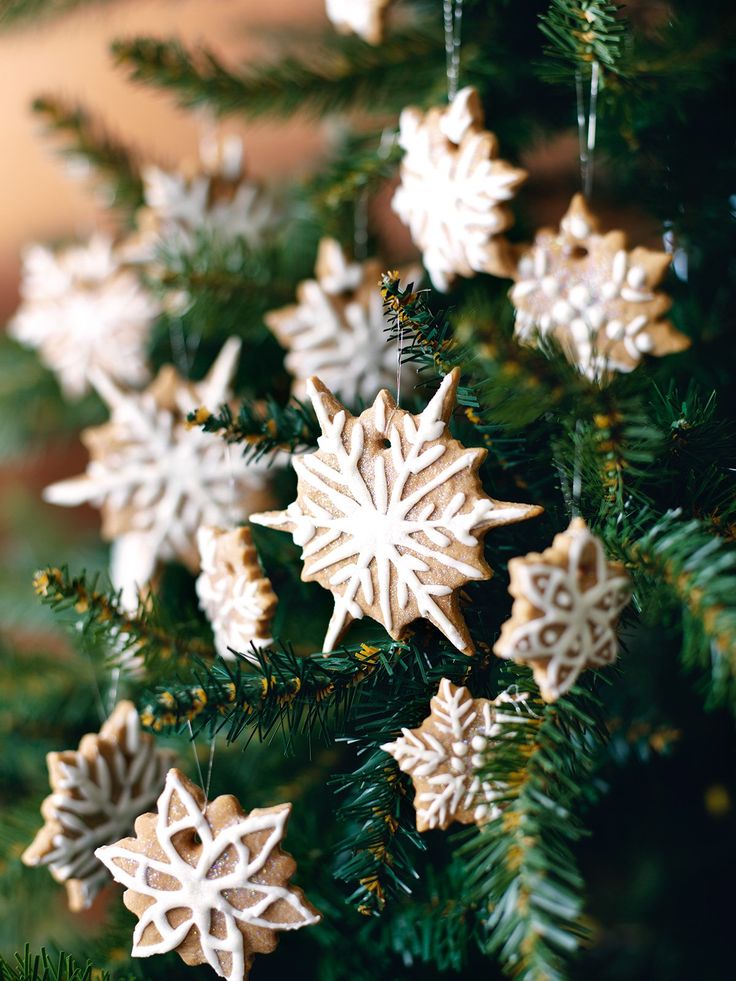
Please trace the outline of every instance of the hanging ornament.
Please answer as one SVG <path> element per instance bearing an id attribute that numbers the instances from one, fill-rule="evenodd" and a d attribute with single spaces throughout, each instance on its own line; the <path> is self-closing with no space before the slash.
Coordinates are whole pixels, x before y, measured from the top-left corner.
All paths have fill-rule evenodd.
<path id="1" fill-rule="evenodd" d="M 527 696 L 504 692 L 493 701 L 483 698 L 473 699 L 467 688 L 456 686 L 446 678 L 441 680 L 438 691 L 430 703 L 430 714 L 416 730 L 402 729 L 402 736 L 380 747 L 397 761 L 401 770 L 411 775 L 415 790 L 414 804 L 417 816 L 417 830 L 445 829 L 453 822 L 481 824 L 498 816 L 500 812 L 499 800 L 507 790 L 503 784 L 481 779 L 478 772 L 485 762 L 484 756 L 490 743 L 499 738 L 505 721 L 516 718 Z M 499 709 L 505 704 L 516 706 L 514 714 L 505 713 Z"/>
<path id="2" fill-rule="evenodd" d="M 552 546 L 541 553 L 533 553 L 509 560 L 510 585 L 509 590 L 514 599 L 511 618 L 504 623 L 493 651 L 500 657 L 531 665 L 542 695 L 546 701 L 554 701 L 571 688 L 584 669 L 609 665 L 616 660 L 618 645 L 615 629 L 620 613 L 630 600 L 630 582 L 621 563 L 608 563 L 602 542 L 589 532 L 582 518 L 575 518 L 566 531 L 555 536 Z"/>
<path id="3" fill-rule="evenodd" d="M 249 528 L 243 527 L 228 531 L 212 526 L 200 526 L 197 536 L 202 571 L 195 584 L 200 603 L 212 626 L 217 653 L 226 660 L 237 660 L 233 650 L 256 663 L 251 647 L 261 648 L 271 645 L 270 629 L 277 602 L 277 598 L 270 581 L 262 572 Z"/>
<path id="4" fill-rule="evenodd" d="M 44 800 L 41 810 L 45 823 L 21 858 L 29 866 L 48 865 L 55 879 L 65 884 L 71 911 L 79 911 L 89 907 L 110 876 L 93 853 L 98 846 L 110 843 L 132 830 L 135 818 L 153 804 L 161 791 L 167 771 L 175 759 L 172 751 L 155 749 L 153 737 L 140 731 L 140 720 L 134 704 L 122 700 L 98 733 L 83 736 L 78 750 L 48 753 L 47 760 L 52 794 Z"/>
<path id="5" fill-rule="evenodd" d="M 394 195 L 392 206 L 403 222 L 409 226 L 413 241 L 423 253 L 423 262 L 436 289 L 447 292 L 456 276 L 471 277 L 478 271 L 501 276 L 512 275 L 508 244 L 500 235 L 513 224 L 513 215 L 504 203 L 513 197 L 516 189 L 526 178 L 526 172 L 497 158 L 498 150 L 496 136 L 483 127 L 483 111 L 478 93 L 472 86 L 459 91 L 447 107 L 430 109 L 426 114 L 415 108 L 407 108 L 401 113 L 399 142 L 405 153 L 401 166 L 401 183 Z"/>
<path id="6" fill-rule="evenodd" d="M 25 346 L 38 350 L 41 361 L 55 373 L 67 399 L 78 399 L 90 389 L 90 374 L 96 370 L 103 370 L 116 381 L 130 385 L 143 385 L 149 378 L 146 350 L 152 324 L 160 311 L 157 302 L 141 285 L 137 275 L 123 264 L 119 253 L 109 238 L 97 234 L 86 243 L 54 251 L 41 245 L 33 245 L 24 252 L 21 288 L 22 304 L 7 326 L 9 335 Z"/>
<path id="7" fill-rule="evenodd" d="M 214 240 L 219 243 L 227 243 L 243 238 L 251 248 L 260 246 L 274 225 L 276 212 L 273 201 L 260 185 L 247 177 L 244 169 L 242 141 L 235 135 L 220 140 L 214 139 L 203 140 L 200 150 L 200 163 L 195 172 L 167 171 L 155 166 L 147 166 L 143 172 L 145 204 L 136 215 L 137 231 L 127 243 L 126 255 L 130 261 L 148 262 L 154 259 L 157 245 L 163 242 L 186 253 L 195 249 L 198 239 Z"/>
<path id="8" fill-rule="evenodd" d="M 320 917 L 298 888 L 288 884 L 297 867 L 292 857 L 280 849 L 291 807 L 288 803 L 244 813 L 235 797 L 228 795 L 207 803 L 203 793 L 178 770 L 171 769 L 155 813 L 142 814 L 135 823 L 136 836 L 98 849 L 98 858 L 126 889 L 123 899 L 127 908 L 139 917 L 133 936 L 132 956 L 144 957 L 176 950 L 187 965 L 208 964 L 219 976 L 235 981 L 247 978 L 256 953 L 271 953 L 278 943 L 277 931 L 298 929 L 319 922 Z"/>
<path id="9" fill-rule="evenodd" d="M 483 557 L 483 537 L 490 528 L 531 518 L 542 510 L 537 506 L 496 501 L 485 495 L 477 473 L 487 451 L 467 448 L 450 436 L 447 425 L 455 404 L 459 373 L 457 369 L 447 376 L 423 412 L 416 416 L 400 409 L 385 389 L 359 417 L 353 417 L 317 378 L 309 379 L 307 389 L 322 430 L 317 451 L 292 460 L 298 479 L 297 498 L 286 511 L 251 515 L 252 522 L 291 532 L 304 560 L 303 581 L 315 580 L 334 594 L 335 606 L 324 643 L 324 652 L 332 651 L 352 621 L 368 615 L 381 623 L 393 639 L 401 639 L 414 619 L 427 617 L 456 648 L 471 655 L 474 647 L 459 606 L 458 591 L 467 581 L 489 579 L 491 572 Z"/>
<path id="10" fill-rule="evenodd" d="M 665 293 L 656 291 L 670 263 L 669 254 L 639 247 L 627 252 L 625 235 L 621 230 L 600 234 L 598 221 L 589 209 L 582 195 L 575 195 L 558 231 L 547 228 L 538 232 L 532 245 L 522 250 L 514 276 L 516 282 L 509 293 L 516 310 L 516 334 L 523 343 L 535 344 L 537 336 L 555 338 L 571 361 L 591 380 L 608 381 L 612 372 L 629 372 L 639 364 L 645 354 L 661 356 L 686 349 L 691 341 L 662 318 L 672 303 Z"/>
<path id="11" fill-rule="evenodd" d="M 232 460 L 220 437 L 187 426 L 187 413 L 203 405 L 215 410 L 231 397 L 230 385 L 240 350 L 240 341 L 232 337 L 224 346 L 205 379 L 195 383 L 183 379 L 172 366 L 165 366 L 144 392 L 128 392 L 117 387 L 107 376 L 96 372 L 92 381 L 112 412 L 108 423 L 85 430 L 81 436 L 92 457 L 84 475 L 51 485 L 44 491 L 46 501 L 67 507 L 89 502 L 103 511 L 103 537 L 113 542 L 111 578 L 115 587 L 122 590 L 122 603 L 129 608 L 137 606 L 139 590 L 149 584 L 159 561 L 181 561 L 195 573 L 200 567 L 195 533 L 201 523 L 220 524 L 246 519 L 249 511 L 270 500 L 265 465 Z"/>
<path id="12" fill-rule="evenodd" d="M 316 278 L 300 283 L 297 293 L 298 303 L 266 314 L 264 319 L 282 346 L 289 350 L 284 363 L 293 377 L 292 395 L 300 399 L 305 398 L 307 379 L 316 373 L 332 391 L 353 405 L 358 399 L 372 398 L 381 387 L 391 382 L 396 383 L 396 347 L 386 342 L 385 331 L 388 325 L 378 284 L 384 266 L 374 259 L 361 263 L 348 261 L 339 243 L 326 237 L 320 242 L 316 265 Z M 404 281 L 416 281 L 422 275 L 419 268 L 402 271 Z"/>
<path id="13" fill-rule="evenodd" d="M 326 10 L 327 16 L 337 30 L 343 34 L 356 34 L 371 45 L 378 45 L 383 39 L 386 11 L 393 0 L 326 0 Z"/>

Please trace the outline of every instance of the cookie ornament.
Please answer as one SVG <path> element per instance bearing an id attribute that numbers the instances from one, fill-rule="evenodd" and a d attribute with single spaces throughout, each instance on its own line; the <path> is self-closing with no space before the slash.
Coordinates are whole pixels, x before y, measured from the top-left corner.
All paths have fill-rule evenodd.
<path id="1" fill-rule="evenodd" d="M 148 388 L 141 392 L 123 391 L 108 376 L 98 372 L 93 378 L 96 388 L 111 410 L 109 422 L 83 431 L 82 438 L 92 457 L 84 475 L 50 485 L 43 494 L 47 501 L 68 507 L 90 502 L 102 510 L 102 536 L 113 542 L 111 577 L 116 588 L 122 590 L 122 603 L 129 608 L 137 606 L 139 591 L 148 585 L 160 561 L 181 561 L 195 573 L 200 567 L 195 533 L 201 523 L 222 524 L 247 518 L 249 507 L 258 508 L 270 500 L 264 466 L 231 458 L 219 437 L 187 426 L 187 414 L 203 404 L 214 410 L 230 399 L 230 384 L 237 362 L 241 343 L 233 337 L 224 346 L 205 379 L 195 383 L 183 379 L 171 365 L 163 367 Z"/>
<path id="2" fill-rule="evenodd" d="M 461 89 L 447 108 L 431 108 L 426 114 L 414 107 L 401 112 L 399 142 L 405 153 L 401 166 L 401 182 L 393 197 L 392 208 L 409 228 L 414 243 L 423 252 L 423 261 L 435 288 L 444 292 L 448 290 L 456 276 L 471 277 L 480 271 L 509 277 L 512 267 L 509 257 L 509 247 L 501 235 L 513 222 L 513 216 L 505 205 L 526 178 L 526 172 L 498 158 L 498 148 L 496 136 L 484 128 L 483 111 L 478 93 L 473 87 Z"/>
<path id="3" fill-rule="evenodd" d="M 322 430 L 317 451 L 292 460 L 298 479 L 297 498 L 285 511 L 251 515 L 251 522 L 290 532 L 303 550 L 303 581 L 316 581 L 334 594 L 334 609 L 322 649 L 332 651 L 352 621 L 367 615 L 380 622 L 393 639 L 401 639 L 412 622 L 421 617 L 429 619 L 456 648 L 470 655 L 474 648 L 459 606 L 458 591 L 467 581 L 489 579 L 491 572 L 483 557 L 483 537 L 490 528 L 531 518 L 542 510 L 538 506 L 497 501 L 485 495 L 477 473 L 487 451 L 466 447 L 450 436 L 447 425 L 455 404 L 459 371 L 449 374 L 422 413 L 416 416 L 397 407 L 390 393 L 384 390 L 358 418 L 350 414 L 317 377 L 308 381 L 308 392 Z"/>
<path id="4" fill-rule="evenodd" d="M 327 16 L 337 31 L 344 34 L 356 34 L 371 45 L 378 45 L 383 39 L 383 35 L 386 11 L 393 0 L 326 0 L 326 10 Z"/>
<path id="5" fill-rule="evenodd" d="M 430 714 L 416 730 L 402 729 L 402 736 L 380 747 L 394 758 L 402 771 L 411 775 L 416 792 L 414 802 L 417 818 L 417 830 L 445 829 L 453 822 L 481 824 L 498 816 L 500 809 L 498 802 L 506 792 L 503 785 L 480 779 L 478 772 L 489 744 L 501 736 L 504 721 L 515 718 L 527 696 L 503 693 L 494 700 L 482 698 L 474 699 L 467 688 L 456 686 L 446 678 L 441 680 L 437 694 L 430 701 Z M 515 715 L 501 710 L 504 703 L 516 706 Z"/>
<path id="6" fill-rule="evenodd" d="M 523 343 L 535 343 L 537 335 L 554 337 L 574 365 L 590 379 L 605 382 L 616 372 L 628 372 L 634 369 L 646 354 L 661 356 L 681 351 L 691 342 L 663 317 L 671 305 L 670 297 L 657 290 L 670 263 L 669 254 L 639 247 L 628 252 L 626 236 L 622 231 L 599 232 L 599 224 L 581 194 L 574 197 L 558 231 L 549 228 L 538 231 L 533 244 L 522 251 L 514 275 L 516 282 L 509 294 L 516 309 L 516 334 Z"/>
<path id="7" fill-rule="evenodd" d="M 252 647 L 261 648 L 271 644 L 270 629 L 277 602 L 277 598 L 270 581 L 261 569 L 250 529 L 244 526 L 230 531 L 207 525 L 199 528 L 197 536 L 202 571 L 196 582 L 196 589 L 200 604 L 212 625 L 217 653 L 226 660 L 237 660 L 233 650 L 253 661 Z"/>
<path id="8" fill-rule="evenodd" d="M 588 668 L 607 666 L 615 661 L 619 649 L 615 629 L 620 613 L 630 600 L 630 582 L 621 564 L 607 561 L 602 541 L 590 533 L 583 519 L 575 518 L 566 531 L 555 536 L 552 546 L 541 553 L 533 553 L 509 560 L 510 585 L 509 590 L 514 599 L 511 618 L 504 623 L 493 652 L 500 657 L 531 665 L 542 695 L 546 701 L 554 701 L 570 689 L 582 671 Z"/>
<path id="9" fill-rule="evenodd" d="M 361 263 L 348 261 L 339 243 L 333 239 L 323 238 L 319 244 L 315 279 L 303 281 L 297 290 L 297 303 L 268 313 L 263 318 L 282 346 L 288 350 L 284 364 L 293 377 L 292 395 L 300 400 L 306 396 L 307 379 L 315 374 L 337 395 L 351 404 L 372 398 L 381 387 L 396 382 L 397 353 L 395 345 L 387 343 L 385 333 L 388 324 L 378 283 L 384 267 L 375 258 Z M 402 278 L 416 281 L 422 273 L 419 268 L 402 271 Z"/>
<path id="10" fill-rule="evenodd" d="M 122 901 L 140 919 L 134 930 L 132 956 L 145 957 L 176 950 L 187 965 L 207 964 L 220 976 L 232 981 L 242 981 L 247 977 L 256 953 L 271 953 L 278 943 L 277 931 L 293 930 L 319 922 L 320 917 L 298 888 L 288 883 L 296 868 L 293 858 L 280 849 L 291 807 L 288 803 L 244 813 L 235 797 L 227 795 L 206 803 L 203 793 L 176 768 L 167 774 L 165 788 L 157 803 L 157 813 L 142 814 L 135 822 L 135 836 L 98 849 L 97 857 L 126 889 Z"/>
<path id="11" fill-rule="evenodd" d="M 78 750 L 48 753 L 47 760 L 52 794 L 44 800 L 41 810 L 45 823 L 22 856 L 23 863 L 30 866 L 47 865 L 56 880 L 65 884 L 71 911 L 80 911 L 89 907 L 102 887 L 110 880 L 107 871 L 95 856 L 95 849 L 131 831 L 135 818 L 154 803 L 161 791 L 167 771 L 174 761 L 174 754 L 166 750 L 156 750 L 152 736 L 141 732 L 138 714 L 133 703 L 121 701 L 98 733 L 82 737 Z"/>
<path id="12" fill-rule="evenodd" d="M 24 252 L 21 289 L 22 304 L 8 325 L 8 334 L 23 345 L 38 350 L 40 359 L 56 376 L 66 399 L 77 400 L 89 390 L 91 375 L 96 371 L 106 371 L 115 381 L 130 385 L 139 385 L 148 381 L 150 376 L 146 355 L 148 341 L 153 323 L 160 311 L 158 302 L 140 283 L 138 275 L 122 262 L 120 252 L 109 238 L 97 234 L 87 242 L 54 251 L 42 245 L 33 245 Z"/>

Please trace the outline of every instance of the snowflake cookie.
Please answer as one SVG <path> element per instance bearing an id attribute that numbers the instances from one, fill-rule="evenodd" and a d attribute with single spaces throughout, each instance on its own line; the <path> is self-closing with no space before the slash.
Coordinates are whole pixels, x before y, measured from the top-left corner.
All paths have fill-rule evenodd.
<path id="1" fill-rule="evenodd" d="M 298 478 L 297 498 L 286 511 L 251 515 L 252 522 L 290 532 L 303 550 L 303 581 L 315 580 L 334 594 L 335 606 L 324 643 L 324 652 L 331 652 L 351 622 L 367 615 L 380 622 L 394 639 L 400 639 L 414 620 L 427 617 L 458 650 L 471 654 L 474 647 L 459 607 L 458 591 L 467 581 L 489 579 L 491 572 L 483 557 L 483 537 L 490 528 L 531 518 L 542 510 L 538 506 L 497 501 L 485 495 L 477 473 L 487 451 L 467 448 L 450 436 L 447 425 L 455 404 L 459 373 L 457 369 L 447 376 L 423 412 L 417 416 L 398 408 L 390 393 L 384 390 L 358 418 L 350 414 L 317 377 L 308 381 L 308 392 L 322 430 L 317 451 L 292 461 Z"/>
<path id="2" fill-rule="evenodd" d="M 319 244 L 315 279 L 302 282 L 298 287 L 296 304 L 267 313 L 264 319 L 282 346 L 288 349 L 285 361 L 286 367 L 293 377 L 292 395 L 302 400 L 306 395 L 308 378 L 315 374 L 337 395 L 352 405 L 359 399 L 372 399 L 382 386 L 396 383 L 397 345 L 387 343 L 385 331 L 388 324 L 379 287 L 383 265 L 374 259 L 361 263 L 349 262 L 338 242 L 326 237 Z M 402 279 L 416 281 L 422 273 L 418 268 L 402 272 Z"/>
<path id="3" fill-rule="evenodd" d="M 541 553 L 533 553 L 509 560 L 510 585 L 509 590 L 514 599 L 511 618 L 504 623 L 494 651 L 498 656 L 531 665 L 545 701 L 554 701 L 572 687 L 581 672 L 586 668 L 606 666 L 616 660 L 618 645 L 615 629 L 620 613 L 630 600 L 630 582 L 621 563 L 607 562 L 602 542 L 589 532 L 583 519 L 575 518 L 566 531 L 555 536 L 552 546 Z"/>
<path id="4" fill-rule="evenodd" d="M 226 660 L 237 660 L 233 650 L 253 661 L 252 647 L 261 648 L 271 644 L 270 630 L 277 599 L 270 581 L 261 569 L 250 529 L 243 527 L 229 531 L 213 526 L 206 525 L 199 528 L 197 536 L 202 571 L 196 582 L 196 589 L 200 604 L 212 625 L 217 653 Z"/>
<path id="5" fill-rule="evenodd" d="M 436 289 L 447 292 L 456 276 L 471 277 L 478 271 L 507 276 L 511 274 L 507 243 L 500 236 L 513 222 L 512 214 L 503 202 L 509 201 L 528 174 L 497 158 L 498 149 L 496 136 L 484 128 L 481 102 L 476 89 L 469 87 L 460 91 L 448 107 L 430 109 L 426 114 L 415 108 L 407 108 L 401 113 L 399 142 L 405 153 L 401 166 L 401 183 L 394 195 L 392 206 L 403 222 L 409 226 L 414 243 L 422 250 L 424 264 Z"/>
<path id="6" fill-rule="evenodd" d="M 430 712 L 419 728 L 412 730 L 403 728 L 401 737 L 380 747 L 396 759 L 401 770 L 411 775 L 416 790 L 414 803 L 417 815 L 417 830 L 445 829 L 454 821 L 465 824 L 486 822 L 498 816 L 505 789 L 502 784 L 481 780 L 477 772 L 484 762 L 484 755 L 490 742 L 499 738 L 504 721 L 515 719 L 527 696 L 503 693 L 492 701 L 484 698 L 473 699 L 467 688 L 456 686 L 447 679 L 441 679 L 437 695 L 431 699 Z M 515 714 L 505 713 L 499 709 L 505 704 L 515 705 Z"/>
<path id="7" fill-rule="evenodd" d="M 85 430 L 81 436 L 92 457 L 84 475 L 50 485 L 43 494 L 50 503 L 73 506 L 89 502 L 102 509 L 104 538 L 113 542 L 111 577 L 116 588 L 122 590 L 122 603 L 131 609 L 137 605 L 139 591 L 149 584 L 159 561 L 180 560 L 195 573 L 200 567 L 195 533 L 201 523 L 224 524 L 246 519 L 249 511 L 270 502 L 265 467 L 232 455 L 218 436 L 187 426 L 187 413 L 203 404 L 215 410 L 230 398 L 230 384 L 237 362 L 241 343 L 233 337 L 224 346 L 205 379 L 195 383 L 183 379 L 172 366 L 164 366 L 149 387 L 142 392 L 123 391 L 100 371 L 93 376 L 94 385 L 111 410 L 110 422 Z"/>
<path id="8" fill-rule="evenodd" d="M 23 863 L 30 866 L 48 865 L 55 879 L 65 884 L 71 911 L 87 909 L 110 877 L 93 852 L 99 845 L 111 843 L 132 830 L 135 818 L 155 802 L 164 784 L 165 774 L 174 761 L 174 753 L 155 749 L 153 737 L 140 731 L 139 716 L 133 704 L 122 700 L 98 733 L 83 736 L 78 750 L 48 753 L 47 760 L 52 794 L 44 800 L 41 810 L 45 823 L 22 856 Z"/>
<path id="9" fill-rule="evenodd" d="M 621 231 L 599 232 L 599 224 L 581 194 L 574 197 L 558 231 L 549 228 L 538 231 L 533 244 L 522 251 L 514 276 L 516 282 L 509 293 L 516 310 L 516 334 L 522 342 L 534 343 L 537 336 L 553 336 L 580 371 L 592 380 L 606 381 L 613 372 L 629 372 L 637 366 L 645 354 L 661 356 L 683 350 L 689 346 L 690 341 L 663 318 L 672 301 L 666 294 L 656 291 L 670 263 L 670 255 L 640 247 L 627 251 L 625 234 Z"/>
<path id="10" fill-rule="evenodd" d="M 157 244 L 164 241 L 187 253 L 193 249 L 199 236 L 226 244 L 241 238 L 254 248 L 262 245 L 267 234 L 274 227 L 276 211 L 272 200 L 257 183 L 247 178 L 244 170 L 242 141 L 239 137 L 230 136 L 221 140 L 213 139 L 203 141 L 200 150 L 200 162 L 196 172 L 168 171 L 155 166 L 144 167 L 143 175 L 145 204 L 136 215 L 137 232 L 127 242 L 126 255 L 130 261 L 148 262 L 154 259 Z"/>
<path id="11" fill-rule="evenodd" d="M 347 34 L 354 33 L 370 44 L 377 45 L 383 40 L 383 33 L 386 10 L 393 0 L 326 0 L 326 13 L 333 25 L 340 33 Z"/>
<path id="12" fill-rule="evenodd" d="M 147 344 L 153 322 L 160 312 L 158 303 L 141 284 L 137 275 L 123 263 L 110 238 L 98 234 L 84 244 L 53 251 L 41 245 L 33 245 L 24 252 L 21 288 L 22 304 L 8 325 L 8 334 L 22 344 L 38 350 L 41 361 L 56 374 L 63 393 L 68 399 L 77 399 L 90 390 L 90 374 L 101 369 L 118 382 L 137 386 L 148 381 L 150 375 L 146 357 Z"/>
<path id="13" fill-rule="evenodd" d="M 292 805 L 284 804 L 244 813 L 235 797 L 227 795 L 206 803 L 203 793 L 177 769 L 171 769 L 157 806 L 157 813 L 142 814 L 135 822 L 135 836 L 98 849 L 97 856 L 125 888 L 124 903 L 139 919 L 133 935 L 132 956 L 144 957 L 176 950 L 187 965 L 208 964 L 219 976 L 235 981 L 246 979 L 256 953 L 271 953 L 278 944 L 276 931 L 297 929 L 319 922 L 320 917 L 298 888 L 288 884 L 297 867 L 292 857 L 280 849 Z"/>

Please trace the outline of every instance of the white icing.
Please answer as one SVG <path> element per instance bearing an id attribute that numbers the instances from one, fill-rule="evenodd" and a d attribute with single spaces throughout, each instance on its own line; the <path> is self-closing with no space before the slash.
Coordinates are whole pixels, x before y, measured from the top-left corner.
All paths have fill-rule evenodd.
<path id="1" fill-rule="evenodd" d="M 563 568 L 542 562 L 521 562 L 518 566 L 518 591 L 540 614 L 503 635 L 494 649 L 499 656 L 518 660 L 543 662 L 543 666 L 535 671 L 535 676 L 546 698 L 555 699 L 570 689 L 584 668 L 610 664 L 615 660 L 618 648 L 615 625 L 621 611 L 629 601 L 630 585 L 627 577 L 610 571 L 602 543 L 582 525 L 570 527 L 565 534 L 571 541 L 567 566 Z M 583 560 L 588 565 L 592 553 L 594 566 L 594 584 L 582 590 Z M 565 603 L 559 603 L 560 595 L 565 596 Z"/>
<path id="2" fill-rule="evenodd" d="M 525 173 L 496 158 L 495 137 L 482 127 L 482 113 L 475 89 L 467 88 L 460 91 L 447 109 L 423 115 L 417 109 L 407 109 L 401 114 L 399 142 L 405 153 L 401 168 L 401 183 L 394 196 L 392 206 L 403 222 L 409 226 L 414 243 L 422 250 L 424 263 L 436 288 L 446 292 L 456 275 L 469 276 L 487 269 L 489 240 L 509 226 L 509 217 L 500 204 L 511 199 Z"/>
<path id="3" fill-rule="evenodd" d="M 367 606 L 374 602 L 373 576 L 376 584 L 382 622 L 390 634 L 394 629 L 391 593 L 395 588 L 399 607 L 405 609 L 410 595 L 422 616 L 428 617 L 457 648 L 464 649 L 463 637 L 435 599 L 451 594 L 452 588 L 438 580 L 446 569 L 457 583 L 486 577 L 479 555 L 468 562 L 447 552 L 453 542 L 472 547 L 478 544 L 477 532 L 495 523 L 522 519 L 532 510 L 526 505 L 510 505 L 479 496 L 467 502 L 464 493 L 456 493 L 440 511 L 431 494 L 470 469 L 477 453 L 470 451 L 439 467 L 417 489 L 407 492 L 408 479 L 433 467 L 446 453 L 445 444 L 430 445 L 445 435 L 444 404 L 454 377 L 449 374 L 419 417 L 403 413 L 403 441 L 393 421 L 388 419 L 390 448 L 370 454 L 374 464 L 372 481 L 366 480 L 358 466 L 363 461 L 365 435 L 362 423 L 355 421 L 348 437 L 345 433 L 347 418 L 343 410 L 330 419 L 324 395 L 310 382 L 309 393 L 322 430 L 318 443 L 320 452 L 294 460 L 302 504 L 295 502 L 287 510 L 295 541 L 302 545 L 306 573 L 313 578 L 317 572 L 339 566 L 329 581 L 335 592 L 335 606 L 324 643 L 324 651 L 331 651 L 350 620 L 363 618 L 363 610 L 356 598 L 361 591 Z M 251 521 L 278 527 L 283 521 L 279 516 L 253 515 Z M 385 420 L 380 394 L 375 419 Z"/>
<path id="4" fill-rule="evenodd" d="M 186 426 L 186 413 L 204 404 L 214 412 L 230 398 L 230 384 L 237 362 L 241 343 L 233 337 L 224 346 L 206 379 L 193 385 L 180 381 L 175 412 L 161 407 L 151 391 L 128 392 L 118 388 L 105 374 L 93 375 L 95 386 L 110 408 L 114 433 L 109 433 L 109 450 L 89 463 L 85 475 L 51 485 L 43 494 L 48 502 L 68 506 L 88 503 L 116 511 L 133 507 L 135 527 L 116 539 L 111 576 L 127 607 L 137 606 L 139 589 L 146 585 L 158 560 L 186 559 L 196 550 L 195 533 L 200 524 L 223 524 L 247 518 L 247 491 L 265 486 L 265 464 L 244 463 L 241 457 L 231 456 L 219 436 Z"/>
<path id="5" fill-rule="evenodd" d="M 164 782 L 164 776 L 172 761 L 172 753 L 156 750 L 154 741 L 141 733 L 138 712 L 131 706 L 125 717 L 122 741 L 113 740 L 109 722 L 102 728 L 99 738 L 110 758 L 109 763 L 98 747 L 91 760 L 80 752 L 74 752 L 74 763 L 58 761 L 54 791 L 43 805 L 44 816 L 57 822 L 61 829 L 53 838 L 53 848 L 34 863 L 48 865 L 57 882 L 75 880 L 81 893 L 83 909 L 89 907 L 109 877 L 93 852 L 98 846 L 112 842 L 131 831 L 136 817 L 154 804 Z"/>
<path id="6" fill-rule="evenodd" d="M 132 954 L 141 958 L 171 951 L 180 946 L 191 929 L 197 927 L 199 943 L 206 961 L 218 975 L 233 981 L 245 981 L 246 955 L 243 933 L 238 929 L 238 922 L 267 930 L 292 930 L 318 922 L 320 918 L 304 905 L 299 894 L 282 885 L 264 882 L 264 871 L 274 850 L 283 838 L 291 805 L 286 804 L 268 813 L 252 813 L 231 823 L 214 833 L 207 816 L 181 781 L 176 770 L 170 770 L 158 805 L 156 839 L 165 856 L 164 860 L 153 859 L 138 851 L 129 850 L 120 843 L 97 849 L 97 857 L 126 888 L 153 901 L 141 914 L 134 931 Z M 189 864 L 177 851 L 175 839 L 182 831 L 198 835 L 202 847 L 195 864 Z M 274 918 L 274 906 L 286 902 L 297 915 L 298 919 L 282 922 Z M 252 855 L 244 840 L 248 834 L 267 832 L 260 851 Z M 254 900 L 242 910 L 231 904 L 230 899 L 247 890 Z M 166 914 L 174 910 L 186 910 L 191 914 L 173 928 Z M 177 820 L 170 819 L 170 810 L 176 798 L 186 813 Z M 151 924 L 162 938 L 158 941 L 144 942 L 143 934 Z M 224 937 L 214 935 L 215 922 L 212 913 L 217 911 L 216 923 L 225 925 Z M 221 957 L 224 953 L 230 955 L 230 967 L 226 974 Z"/>
<path id="7" fill-rule="evenodd" d="M 41 361 L 54 372 L 66 397 L 76 400 L 89 390 L 93 370 L 103 370 L 114 380 L 132 385 L 145 383 L 149 376 L 146 355 L 147 342 L 153 322 L 160 311 L 159 302 L 140 284 L 137 274 L 123 267 L 111 240 L 98 234 L 83 245 L 76 245 L 56 252 L 36 244 L 24 252 L 21 288 L 22 304 L 7 326 L 9 335 L 24 345 L 38 350 Z"/>

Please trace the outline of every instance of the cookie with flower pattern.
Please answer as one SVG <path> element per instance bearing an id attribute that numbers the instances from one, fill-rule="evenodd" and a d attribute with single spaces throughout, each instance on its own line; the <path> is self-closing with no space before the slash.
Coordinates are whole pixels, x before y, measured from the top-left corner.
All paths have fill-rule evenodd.
<path id="1" fill-rule="evenodd" d="M 533 244 L 522 249 L 514 274 L 515 284 L 509 293 L 516 310 L 516 334 L 522 342 L 534 344 L 540 336 L 555 338 L 571 361 L 591 380 L 608 381 L 614 372 L 630 372 L 648 355 L 663 356 L 689 347 L 689 339 L 663 317 L 672 305 L 669 296 L 657 289 L 670 263 L 669 254 L 640 247 L 628 251 L 626 234 L 621 231 L 600 232 L 599 222 L 579 193 L 574 197 L 558 231 L 547 228 L 538 231 Z"/>
<path id="2" fill-rule="evenodd" d="M 575 518 L 566 531 L 555 536 L 552 546 L 541 553 L 532 553 L 509 560 L 510 585 L 508 590 L 514 598 L 511 618 L 504 623 L 494 651 L 498 656 L 531 665 L 544 700 L 554 701 L 570 689 L 582 671 L 588 668 L 608 666 L 616 660 L 618 649 L 616 627 L 620 613 L 629 601 L 631 592 L 629 579 L 621 563 L 608 562 L 602 541 L 591 533 L 582 518 Z"/>

